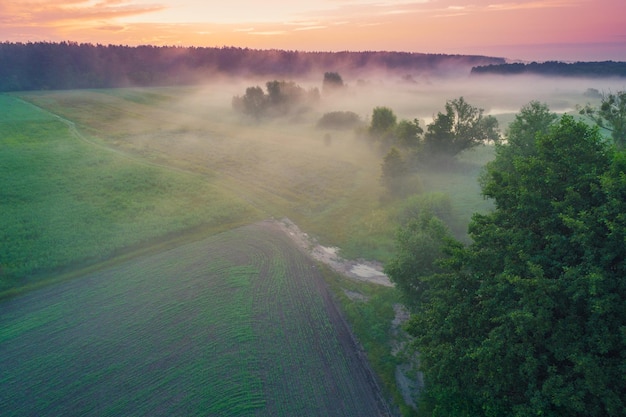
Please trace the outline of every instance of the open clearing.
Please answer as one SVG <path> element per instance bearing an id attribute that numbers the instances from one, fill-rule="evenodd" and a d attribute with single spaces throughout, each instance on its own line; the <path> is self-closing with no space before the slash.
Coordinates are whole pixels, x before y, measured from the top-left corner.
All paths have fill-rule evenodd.
<path id="1" fill-rule="evenodd" d="M 275 222 L 261 222 L 172 249 L 157 255 L 145 256 L 85 277 L 41 289 L 0 303 L 0 414 L 4 416 L 112 415 L 327 416 L 379 416 L 385 413 L 378 388 L 359 348 L 334 304 L 316 264 L 295 246 Z"/>

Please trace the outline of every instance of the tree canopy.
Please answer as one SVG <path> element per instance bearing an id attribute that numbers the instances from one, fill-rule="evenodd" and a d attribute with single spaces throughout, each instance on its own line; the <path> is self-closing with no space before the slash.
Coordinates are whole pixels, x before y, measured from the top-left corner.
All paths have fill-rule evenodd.
<path id="1" fill-rule="evenodd" d="M 454 156 L 463 151 L 490 141 L 497 142 L 500 138 L 497 120 L 492 116 L 484 116 L 484 110 L 473 106 L 466 102 L 464 97 L 445 102 L 445 113 L 440 112 L 435 116 L 433 122 L 429 124 L 423 140 L 425 151 L 431 155 L 445 155 Z"/>
<path id="2" fill-rule="evenodd" d="M 317 127 L 321 128 L 334 129 L 353 129 L 360 125 L 362 122 L 358 114 L 351 111 L 334 111 L 323 114 L 317 123 Z"/>
<path id="3" fill-rule="evenodd" d="M 492 57 L 376 51 L 350 52 L 312 52 L 279 50 L 275 49 L 263 50 L 235 47 L 185 47 L 144 45 L 136 46 L 78 44 L 73 42 L 51 43 L 47 42 L 21 43 L 0 42 L 0 91 L 121 87 L 134 86 L 186 85 L 202 83 L 213 78 L 217 81 L 223 76 L 300 78 L 322 74 L 328 68 L 333 68 L 353 75 L 374 70 L 413 71 L 416 67 L 425 73 L 441 73 L 448 68 L 469 67 L 493 63 L 503 63 L 505 59 Z"/>
<path id="4" fill-rule="evenodd" d="M 426 383 L 423 403 L 431 405 L 433 416 L 623 416 L 626 412 L 626 219 L 626 155 L 605 142 L 597 129 L 566 115 L 557 120 L 544 104 L 532 103 L 523 109 L 509 129 L 508 142 L 497 147 L 495 161 L 488 166 L 482 181 L 484 195 L 495 200 L 495 208 L 490 214 L 475 214 L 469 228 L 472 243 L 466 247 L 446 237 L 425 223 L 418 227 L 408 228 L 398 241 L 399 253 L 388 269 L 389 275 L 416 300 L 408 328 L 415 341 Z M 417 264 L 414 256 L 406 256 L 431 239 L 442 255 L 436 260 L 426 259 L 426 268 Z"/>
<path id="5" fill-rule="evenodd" d="M 293 81 L 273 80 L 266 83 L 267 95 L 260 86 L 248 87 L 244 95 L 233 97 L 232 102 L 233 109 L 242 113 L 258 119 L 262 116 L 268 116 L 275 117 L 289 114 L 300 111 L 315 103 L 319 100 L 319 91 L 315 89 L 306 90 Z"/>
<path id="6" fill-rule="evenodd" d="M 391 134 L 397 123 L 397 117 L 392 109 L 384 106 L 380 106 L 373 109 L 371 122 L 369 129 L 370 134 L 380 137 Z"/>
<path id="7" fill-rule="evenodd" d="M 344 87 L 343 77 L 337 72 L 325 72 L 322 84 L 322 92 L 327 93 L 332 92 L 340 89 Z"/>
<path id="8" fill-rule="evenodd" d="M 602 128 L 608 130 L 611 134 L 612 139 L 616 146 L 622 149 L 626 148 L 626 91 L 620 91 L 616 93 L 601 94 L 601 105 L 597 108 L 588 105 L 583 108 L 580 113 L 589 117 Z"/>

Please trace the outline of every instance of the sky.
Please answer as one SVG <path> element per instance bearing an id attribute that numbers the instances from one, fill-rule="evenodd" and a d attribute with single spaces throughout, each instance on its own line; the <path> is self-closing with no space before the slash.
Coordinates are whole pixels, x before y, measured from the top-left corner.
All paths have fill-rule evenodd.
<path id="1" fill-rule="evenodd" d="M 626 0 L 302 0 L 0 0 L 0 41 L 11 42 L 66 41 L 95 44 L 218 47 L 226 46 L 309 51 L 399 51 L 429 53 L 486 55 L 525 61 L 598 61 L 605 60 L 626 61 Z"/>

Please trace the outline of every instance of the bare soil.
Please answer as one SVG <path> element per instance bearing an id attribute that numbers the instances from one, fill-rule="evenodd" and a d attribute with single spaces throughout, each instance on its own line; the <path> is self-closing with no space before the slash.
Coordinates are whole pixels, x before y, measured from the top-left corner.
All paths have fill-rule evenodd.
<path id="1" fill-rule="evenodd" d="M 342 258 L 339 254 L 339 248 L 333 247 L 326 247 L 318 244 L 316 240 L 303 231 L 288 218 L 284 218 L 276 222 L 280 227 L 294 242 L 299 247 L 303 249 L 316 260 L 323 263 L 344 276 L 360 281 L 368 282 L 390 287 L 395 286 L 383 271 L 383 266 L 379 262 L 360 260 L 347 260 Z"/>

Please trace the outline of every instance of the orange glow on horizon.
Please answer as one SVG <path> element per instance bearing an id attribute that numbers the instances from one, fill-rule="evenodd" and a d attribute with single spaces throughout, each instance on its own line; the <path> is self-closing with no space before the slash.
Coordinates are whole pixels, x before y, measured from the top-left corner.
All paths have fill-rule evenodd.
<path id="1" fill-rule="evenodd" d="M 284 0 L 271 0 L 261 3 L 250 0 L 230 0 L 228 8 L 197 0 L 176 1 L 172 0 L 36 0 L 26 3 L 21 0 L 4 0 L 0 6 L 0 41 L 22 42 L 37 41 L 71 41 L 89 43 L 134 45 L 227 46 L 314 51 L 365 50 L 386 50 L 433 53 L 476 54 L 534 60 L 626 60 L 626 28 L 622 18 L 626 11 L 626 3 L 622 0 L 475 0 L 471 2 L 447 0 L 392 0 L 385 2 L 366 0 L 341 1 L 333 0 L 304 1 L 295 4 Z"/>

